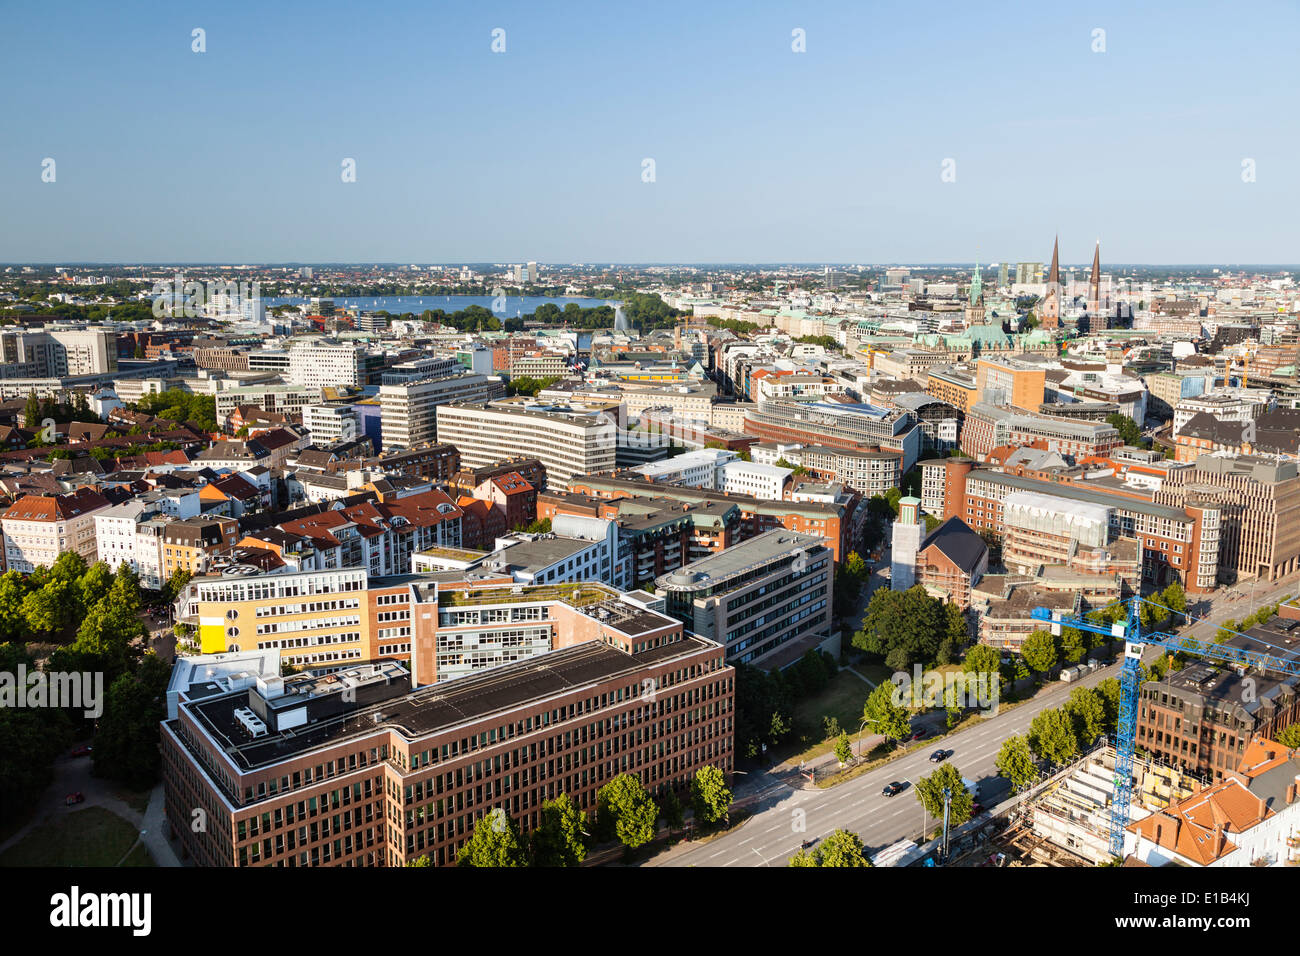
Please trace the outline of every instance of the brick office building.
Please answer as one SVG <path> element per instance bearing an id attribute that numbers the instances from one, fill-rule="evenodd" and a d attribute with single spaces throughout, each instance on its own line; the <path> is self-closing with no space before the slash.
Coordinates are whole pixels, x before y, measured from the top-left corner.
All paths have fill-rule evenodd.
<path id="1" fill-rule="evenodd" d="M 501 587 L 441 591 L 428 580 L 412 590 L 417 647 L 411 669 L 397 662 L 365 662 L 293 676 L 200 681 L 179 692 L 174 716 L 162 725 L 163 774 L 168 822 L 186 855 L 207 866 L 398 866 L 427 854 L 435 865 L 451 865 L 479 819 L 500 807 L 527 832 L 537 826 L 542 803 L 566 792 L 586 813 L 594 809 L 598 789 L 619 773 L 634 773 L 653 794 L 685 789 L 698 768 L 715 764 L 729 776 L 734 768 L 734 671 L 724 663 L 722 646 L 683 632 L 679 622 L 594 586 L 518 589 Z M 435 657 L 472 655 L 467 643 L 451 646 L 468 633 L 551 629 L 558 647 L 431 687 L 420 674 L 436 675 Z M 201 833 L 192 828 L 194 808 L 203 809 L 208 824 Z"/>
<path id="2" fill-rule="evenodd" d="M 1214 454 L 1199 456 L 1193 467 L 1174 470 L 1154 493 L 1154 500 L 1163 505 L 1190 509 L 1199 503 L 1221 511 L 1219 574 L 1224 583 L 1233 583 L 1242 576 L 1267 581 L 1276 580 L 1300 569 L 1300 473 L 1297 463 L 1265 456 Z"/>
<path id="3" fill-rule="evenodd" d="M 1300 718 L 1300 678 L 1255 668 L 1231 667 L 1204 660 L 1198 660 L 1161 680 L 1144 683 L 1140 690 L 1136 745 L 1164 762 L 1216 782 L 1238 767 L 1247 745 L 1254 736 L 1273 737 Z M 1300 653 L 1300 627 L 1296 617 L 1278 617 L 1245 632 L 1254 642 L 1233 636 L 1227 645 L 1258 651 L 1263 643 L 1271 653 L 1294 660 Z M 1282 614 L 1296 614 L 1295 609 L 1282 606 Z"/>
<path id="4" fill-rule="evenodd" d="M 1202 494 L 1187 494 L 1176 504 L 1161 491 L 1153 493 L 1091 486 L 1075 481 L 1044 481 L 978 466 L 968 458 L 922 461 L 922 507 L 929 513 L 946 518 L 958 515 L 975 530 L 987 529 L 1001 536 L 1005 533 L 1004 501 L 1015 492 L 1030 492 L 1058 500 L 1063 511 L 1094 505 L 1105 509 L 1110 538 L 1135 538 L 1140 547 L 1143 585 L 1159 588 L 1177 579 L 1189 594 L 1205 594 L 1216 589 L 1220 562 L 1221 504 Z"/>

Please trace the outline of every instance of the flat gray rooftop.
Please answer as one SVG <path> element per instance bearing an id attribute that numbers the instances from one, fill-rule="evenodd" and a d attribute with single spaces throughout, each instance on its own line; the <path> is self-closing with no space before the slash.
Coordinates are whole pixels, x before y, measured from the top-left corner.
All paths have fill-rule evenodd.
<path id="1" fill-rule="evenodd" d="M 241 771 L 248 772 L 353 737 L 363 737 L 381 730 L 395 730 L 411 742 L 494 714 L 508 712 L 560 694 L 595 686 L 624 675 L 638 675 L 645 667 L 688 656 L 717 645 L 687 633 L 683 639 L 633 654 L 596 641 L 540 655 L 536 658 L 493 668 L 483 673 L 412 690 L 406 681 L 392 681 L 386 698 L 359 705 L 348 713 L 277 734 L 251 739 L 240 731 L 234 712 L 247 704 L 247 691 L 189 704 L 189 710 Z"/>

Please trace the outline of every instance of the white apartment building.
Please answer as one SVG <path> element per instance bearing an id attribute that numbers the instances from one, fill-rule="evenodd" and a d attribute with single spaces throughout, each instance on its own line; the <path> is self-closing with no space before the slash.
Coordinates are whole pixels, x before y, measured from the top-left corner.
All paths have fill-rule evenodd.
<path id="1" fill-rule="evenodd" d="M 723 489 L 726 493 L 747 495 L 766 500 L 780 500 L 784 498 L 786 483 L 793 473 L 793 469 L 753 462 L 731 461 L 724 464 L 724 482 Z"/>
<path id="2" fill-rule="evenodd" d="M 295 342 L 289 350 L 289 366 L 287 376 L 290 382 L 298 385 L 316 387 L 336 386 L 359 387 L 367 384 L 364 350 L 353 344 L 318 338 Z"/>
<path id="3" fill-rule="evenodd" d="M 360 427 L 354 409 L 349 405 L 312 405 L 302 408 L 303 426 L 309 431 L 312 443 L 318 446 L 328 445 L 357 439 L 360 433 Z"/>
<path id="4" fill-rule="evenodd" d="M 673 385 L 660 387 L 640 388 L 623 383 L 618 398 L 623 404 L 628 418 L 635 418 L 648 409 L 669 409 L 674 417 L 713 424 L 713 410 L 716 400 L 716 389 L 692 385 Z"/>
<path id="5" fill-rule="evenodd" d="M 438 440 L 455 445 L 460 452 L 462 468 L 472 468 L 495 463 L 511 457 L 537 457 L 546 467 L 548 483 L 563 484 L 574 476 L 608 472 L 614 470 L 618 435 L 617 424 L 603 414 L 571 411 L 567 406 L 541 406 L 531 408 L 452 404 L 439 407 L 437 411 Z"/>
<path id="6" fill-rule="evenodd" d="M 114 572 L 123 563 L 135 565 L 136 525 L 154 513 L 151 507 L 140 501 L 130 500 L 103 510 L 94 515 L 95 532 L 98 560 L 104 561 Z"/>
<path id="7" fill-rule="evenodd" d="M 162 570 L 162 545 L 165 527 L 174 517 L 165 512 L 160 502 L 131 500 L 96 513 L 94 517 L 98 559 L 105 562 L 115 572 L 121 564 L 126 563 L 136 572 L 142 587 L 157 590 L 165 583 Z"/>
<path id="8" fill-rule="evenodd" d="M 1253 421 L 1272 407 L 1274 400 L 1270 392 L 1253 389 L 1223 389 L 1203 395 L 1183 399 L 1174 406 L 1173 434 L 1178 434 L 1192 417 L 1204 412 L 1222 423 L 1241 423 Z"/>
<path id="9" fill-rule="evenodd" d="M 719 402 L 711 406 L 709 419 L 711 427 L 740 433 L 744 432 L 745 415 L 756 407 L 755 403 L 738 401 L 734 402 Z"/>
<path id="10" fill-rule="evenodd" d="M 722 449 L 706 448 L 675 456 L 661 461 L 651 462 L 631 468 L 630 471 L 653 481 L 711 490 L 722 490 L 724 483 L 724 467 L 728 462 L 740 460 L 737 452 Z"/>
<path id="11" fill-rule="evenodd" d="M 253 405 L 264 411 L 277 413 L 289 416 L 301 414 L 306 406 L 320 403 L 322 395 L 321 386 L 273 385 L 252 385 L 233 387 L 217 392 L 215 397 L 217 422 L 220 427 L 225 427 L 226 420 L 240 405 Z"/>
<path id="12" fill-rule="evenodd" d="M 7 331 L 0 334 L 0 352 L 11 377 L 59 378 L 69 376 L 103 374 L 117 371 L 116 332 L 102 328 L 79 329 L 48 328 L 43 331 Z"/>
<path id="13" fill-rule="evenodd" d="M 819 400 L 828 394 L 843 392 L 845 387 L 822 375 L 801 374 L 796 373 L 787 375 L 769 375 L 759 379 L 754 397 L 759 405 L 775 400 L 790 401 L 809 400 Z"/>
<path id="14" fill-rule="evenodd" d="M 71 376 L 101 374 L 117 371 L 116 332 L 105 329 L 51 331 L 50 335 L 58 344 L 62 350 L 61 373 Z"/>
<path id="15" fill-rule="evenodd" d="M 619 560 L 619 538 L 617 522 L 610 520 L 583 516 L 555 515 L 551 533 L 533 536 L 512 536 L 496 540 L 497 550 L 483 562 L 484 569 L 511 575 L 521 586 L 578 582 L 599 582 L 624 590 L 632 586 L 630 560 Z"/>
<path id="16" fill-rule="evenodd" d="M 753 462 L 763 464 L 774 465 L 782 458 L 794 464 L 803 464 L 798 455 L 804 446 L 797 443 L 773 442 L 756 442 L 749 447 Z"/>
<path id="17" fill-rule="evenodd" d="M 834 474 L 836 480 L 868 497 L 885 493 L 892 488 L 900 487 L 902 453 L 885 451 L 877 452 L 861 452 L 822 446 L 807 446 L 787 457 L 788 462 L 824 474 Z"/>
<path id="18" fill-rule="evenodd" d="M 505 386 L 498 378 L 477 374 L 465 374 L 438 377 L 381 386 L 379 393 L 382 442 L 385 448 L 407 448 L 438 440 L 437 407 L 453 403 L 487 402 L 504 396 Z"/>

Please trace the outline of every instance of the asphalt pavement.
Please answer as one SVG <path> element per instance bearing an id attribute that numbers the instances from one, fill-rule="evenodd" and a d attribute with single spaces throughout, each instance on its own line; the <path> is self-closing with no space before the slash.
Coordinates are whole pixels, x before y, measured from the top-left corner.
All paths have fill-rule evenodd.
<path id="1" fill-rule="evenodd" d="M 840 827 L 858 833 L 871 854 L 902 839 L 914 839 L 926 828 L 933 829 L 939 821 L 928 819 L 915 793 L 915 782 L 935 769 L 928 756 L 939 747 L 955 751 L 950 759 L 964 777 L 979 783 L 978 802 L 991 807 L 1011 791 L 1009 783 L 998 775 L 993 762 L 1005 738 L 1026 733 L 1033 719 L 1042 710 L 1061 706 L 1076 687 L 1095 687 L 1101 680 L 1118 675 L 1122 655 L 1116 663 L 1071 682 L 1056 681 L 1032 700 L 1011 708 L 1003 708 L 997 715 L 849 781 L 828 789 L 806 789 L 796 773 L 787 784 L 770 770 L 737 777 L 736 801 L 754 806 L 754 815 L 735 831 L 699 845 L 683 844 L 650 858 L 643 865 L 702 866 L 783 866 L 803 841 L 821 839 Z M 1294 577 L 1276 584 L 1257 587 L 1253 599 L 1248 588 L 1237 598 L 1228 591 L 1205 603 L 1204 614 L 1216 621 L 1244 616 L 1260 606 L 1296 592 L 1298 585 Z M 909 784 L 905 790 L 893 797 L 884 797 L 881 790 L 894 780 Z M 1199 637 L 1209 637 L 1217 624 L 1194 623 L 1192 633 Z M 1147 659 L 1155 659 L 1157 648 L 1148 648 Z"/>

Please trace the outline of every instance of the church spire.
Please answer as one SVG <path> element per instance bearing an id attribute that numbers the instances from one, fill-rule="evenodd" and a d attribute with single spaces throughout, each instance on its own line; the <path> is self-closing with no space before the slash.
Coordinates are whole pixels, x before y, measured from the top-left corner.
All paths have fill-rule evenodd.
<path id="1" fill-rule="evenodd" d="M 1100 286 L 1099 240 L 1097 240 L 1094 251 L 1094 257 L 1089 282 L 1087 310 L 1091 316 L 1100 316 L 1101 309 Z"/>
<path id="2" fill-rule="evenodd" d="M 969 305 L 974 306 L 978 305 L 982 300 L 982 283 L 979 264 L 978 261 L 975 265 L 974 275 L 970 285 L 969 296 Z"/>
<path id="3" fill-rule="evenodd" d="M 1059 235 L 1054 241 L 1053 253 L 1049 271 L 1046 291 L 1039 309 L 1038 317 L 1043 328 L 1051 330 L 1060 327 L 1060 283 L 1059 260 Z"/>

